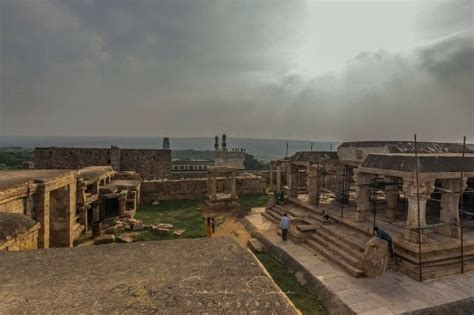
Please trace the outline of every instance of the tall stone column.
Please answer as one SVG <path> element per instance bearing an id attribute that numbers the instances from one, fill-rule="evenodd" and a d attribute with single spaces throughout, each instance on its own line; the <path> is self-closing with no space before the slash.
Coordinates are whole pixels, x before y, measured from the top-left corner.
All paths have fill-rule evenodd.
<path id="1" fill-rule="evenodd" d="M 398 204 L 399 191 L 398 186 L 394 185 L 389 185 L 391 186 L 386 186 L 385 195 L 387 202 L 387 207 L 385 211 L 385 215 L 388 219 L 392 219 L 392 220 L 396 219 L 397 214 Z"/>
<path id="2" fill-rule="evenodd" d="M 46 191 L 46 186 L 43 184 L 39 184 L 37 190 L 35 199 L 36 213 L 36 219 L 40 224 L 40 228 L 38 234 L 38 248 L 49 248 L 50 242 L 50 195 L 49 191 Z"/>
<path id="3" fill-rule="evenodd" d="M 318 178 L 319 165 L 313 165 L 308 168 L 307 186 L 309 203 L 312 204 L 318 204 L 320 191 L 319 188 L 319 176 Z"/>
<path id="4" fill-rule="evenodd" d="M 77 212 L 77 185 L 75 181 L 74 183 L 65 187 L 67 199 L 67 203 L 68 209 L 66 209 L 66 221 L 65 232 L 66 238 L 64 241 L 64 245 L 68 247 L 73 247 L 74 237 L 75 237 L 74 232 L 74 228 L 77 224 L 76 220 Z"/>
<path id="5" fill-rule="evenodd" d="M 298 170 L 296 166 L 289 164 L 289 172 L 288 193 L 289 197 L 297 197 L 298 195 Z"/>
<path id="6" fill-rule="evenodd" d="M 274 169 L 273 171 L 273 166 L 270 165 L 269 182 L 269 191 L 272 192 L 274 191 L 274 182 L 273 175 Z"/>
<path id="7" fill-rule="evenodd" d="M 460 228 L 459 203 L 461 195 L 461 191 L 465 190 L 467 186 L 467 178 L 464 178 L 462 183 L 460 179 L 445 179 L 441 180 L 441 187 L 450 192 L 444 192 L 441 194 L 441 198 L 440 202 L 441 206 L 440 213 L 440 221 L 447 224 L 439 228 L 438 232 L 443 235 L 455 238 L 460 238 L 461 229 Z"/>
<path id="8" fill-rule="evenodd" d="M 356 195 L 357 211 L 355 215 L 356 222 L 363 222 L 367 221 L 369 215 L 370 207 L 370 189 L 367 185 L 373 177 L 372 175 L 357 172 L 354 174 L 354 178 L 356 185 Z"/>
<path id="9" fill-rule="evenodd" d="M 281 190 L 281 165 L 278 165 L 277 168 L 277 177 L 276 186 L 277 184 L 276 191 L 279 193 Z"/>
<path id="10" fill-rule="evenodd" d="M 408 209 L 406 226 L 405 235 L 405 239 L 413 242 L 418 243 L 418 201 L 417 194 L 416 181 L 408 179 L 404 179 L 403 189 L 406 197 L 408 201 Z M 418 186 L 419 194 L 419 206 L 420 226 L 422 227 L 426 225 L 426 207 L 427 201 L 431 196 L 431 194 L 434 190 L 434 180 L 430 181 L 420 182 Z M 421 242 L 426 242 L 426 236 L 422 234 Z"/>

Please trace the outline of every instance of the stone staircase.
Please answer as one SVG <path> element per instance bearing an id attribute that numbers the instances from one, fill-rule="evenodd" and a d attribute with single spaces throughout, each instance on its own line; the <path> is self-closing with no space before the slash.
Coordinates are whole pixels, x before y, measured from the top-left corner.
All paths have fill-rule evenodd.
<path id="1" fill-rule="evenodd" d="M 333 221 L 331 222 L 326 222 L 319 212 L 313 211 L 292 203 L 288 203 L 284 205 L 277 205 L 271 208 L 267 208 L 263 215 L 272 222 L 279 224 L 282 214 L 287 213 L 292 223 L 293 228 L 290 229 L 289 238 L 313 252 L 323 256 L 354 277 L 364 277 L 365 274 L 362 268 L 362 260 L 365 249 L 365 244 L 370 237 L 361 232 Z"/>

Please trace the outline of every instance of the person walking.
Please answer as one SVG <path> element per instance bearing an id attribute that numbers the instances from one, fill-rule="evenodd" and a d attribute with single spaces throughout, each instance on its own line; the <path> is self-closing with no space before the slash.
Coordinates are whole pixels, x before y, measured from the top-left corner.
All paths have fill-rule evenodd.
<path id="1" fill-rule="evenodd" d="M 282 233 L 282 237 L 283 241 L 287 241 L 288 235 L 288 231 L 290 227 L 290 220 L 286 212 L 281 219 L 279 227 L 280 227 Z"/>

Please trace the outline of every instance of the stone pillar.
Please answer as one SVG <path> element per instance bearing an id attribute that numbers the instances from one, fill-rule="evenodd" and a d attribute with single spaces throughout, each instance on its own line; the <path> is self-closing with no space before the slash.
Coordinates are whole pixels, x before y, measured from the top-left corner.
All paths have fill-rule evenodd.
<path id="1" fill-rule="evenodd" d="M 231 194 L 232 198 L 233 198 L 237 199 L 236 182 L 235 173 L 233 172 L 231 176 Z"/>
<path id="2" fill-rule="evenodd" d="M 66 240 L 65 238 L 64 243 L 67 247 L 73 247 L 74 237 L 74 228 L 77 224 L 76 220 L 77 214 L 77 185 L 75 181 L 74 183 L 65 187 L 67 199 L 67 203 L 68 209 L 66 209 L 66 221 L 67 223 L 65 227 Z"/>
<path id="3" fill-rule="evenodd" d="M 459 239 L 461 231 L 460 227 L 459 204 L 461 194 L 460 192 L 465 190 L 467 186 L 467 178 L 463 178 L 462 184 L 460 179 L 446 179 L 440 180 L 442 188 L 451 191 L 449 192 L 443 192 L 441 195 L 440 206 L 441 204 L 440 215 L 440 221 L 447 224 L 439 228 L 438 232 L 443 235 Z"/>
<path id="4" fill-rule="evenodd" d="M 370 207 L 370 187 L 366 186 L 374 176 L 370 176 L 372 175 L 357 172 L 354 174 L 354 178 L 356 185 L 356 193 L 357 211 L 355 215 L 356 222 L 363 222 L 367 221 L 369 215 Z"/>
<path id="5" fill-rule="evenodd" d="M 36 211 L 36 219 L 40 224 L 40 228 L 38 234 L 38 248 L 49 248 L 50 242 L 50 194 L 48 190 L 47 192 L 44 184 L 39 184 L 37 190 L 35 201 Z"/>
<path id="6" fill-rule="evenodd" d="M 307 186 L 309 203 L 312 204 L 318 204 L 320 191 L 319 186 L 319 178 L 318 174 L 319 170 L 319 165 L 313 165 L 308 168 Z"/>
<path id="7" fill-rule="evenodd" d="M 124 217 L 126 213 L 126 208 L 127 196 L 126 194 L 122 194 L 119 198 L 118 196 L 119 206 L 119 215 L 120 217 Z"/>
<path id="8" fill-rule="evenodd" d="M 277 168 L 277 177 L 276 186 L 277 184 L 276 191 L 279 193 L 281 190 L 281 165 L 278 165 Z"/>
<path id="9" fill-rule="evenodd" d="M 273 186 L 274 181 L 273 176 L 273 169 L 272 165 L 270 165 L 269 182 L 269 191 L 273 192 L 274 190 L 274 184 Z"/>
<path id="10" fill-rule="evenodd" d="M 288 196 L 291 197 L 297 197 L 298 195 L 298 171 L 297 167 L 291 164 L 289 164 L 288 189 Z"/>
<path id="11" fill-rule="evenodd" d="M 394 185 L 389 185 L 391 186 L 386 186 L 385 195 L 387 202 L 387 207 L 385 211 L 385 216 L 389 219 L 393 220 L 396 219 L 397 214 L 398 204 L 399 191 L 398 186 Z"/>
<path id="12" fill-rule="evenodd" d="M 417 194 L 416 181 L 408 179 L 404 179 L 403 188 L 406 197 L 408 201 L 408 209 L 406 226 L 405 235 L 405 239 L 413 242 L 418 243 L 418 213 Z M 430 198 L 431 194 L 434 190 L 434 180 L 430 181 L 420 182 L 418 186 L 419 194 L 419 202 L 420 224 L 421 227 L 426 226 L 426 206 L 428 198 Z M 422 242 L 426 242 L 426 236 L 422 235 Z"/>

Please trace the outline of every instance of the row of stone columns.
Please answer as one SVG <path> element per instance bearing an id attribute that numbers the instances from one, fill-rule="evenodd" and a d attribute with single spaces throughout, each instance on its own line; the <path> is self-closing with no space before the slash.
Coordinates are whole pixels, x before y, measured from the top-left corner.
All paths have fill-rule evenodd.
<path id="1" fill-rule="evenodd" d="M 417 189 L 417 182 L 411 178 L 403 178 L 403 191 L 408 203 L 406 224 L 405 239 L 418 243 L 418 226 L 423 227 L 427 225 L 426 220 L 426 209 L 427 203 L 435 189 L 435 179 L 427 179 L 419 181 Z M 437 230 L 440 234 L 451 237 L 460 238 L 460 228 L 459 205 L 461 193 L 467 186 L 467 178 L 464 178 L 461 184 L 460 179 L 452 178 L 454 179 L 440 179 L 441 186 L 440 211 L 440 223 L 444 223 Z M 370 210 L 370 193 L 371 187 L 367 186 L 371 180 L 377 177 L 375 174 L 361 173 L 357 173 L 355 176 L 357 195 L 356 193 L 357 205 L 357 210 L 355 218 L 357 222 L 366 222 L 369 215 Z M 387 207 L 385 211 L 385 217 L 395 220 L 398 206 L 399 190 L 397 185 L 387 185 L 385 188 L 385 194 L 387 202 Z M 423 236 L 422 241 L 426 240 Z"/>

